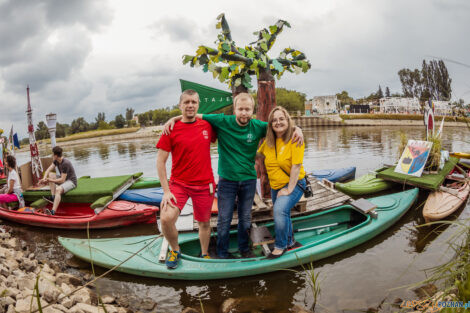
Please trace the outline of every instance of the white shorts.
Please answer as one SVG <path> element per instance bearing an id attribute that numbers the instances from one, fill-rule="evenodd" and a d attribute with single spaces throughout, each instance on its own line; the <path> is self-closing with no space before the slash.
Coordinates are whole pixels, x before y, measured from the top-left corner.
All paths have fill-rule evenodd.
<path id="1" fill-rule="evenodd" d="M 73 189 L 77 187 L 76 186 L 71 180 L 66 180 L 65 182 L 59 185 L 64 190 L 64 194 Z"/>

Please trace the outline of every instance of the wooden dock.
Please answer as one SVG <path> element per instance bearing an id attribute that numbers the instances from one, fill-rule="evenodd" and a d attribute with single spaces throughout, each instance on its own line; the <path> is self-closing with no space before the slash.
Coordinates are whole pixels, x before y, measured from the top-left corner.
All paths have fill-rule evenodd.
<path id="1" fill-rule="evenodd" d="M 329 186 L 325 183 L 312 179 L 311 180 L 311 184 L 313 193 L 313 197 L 306 198 L 302 197 L 298 204 L 294 208 L 291 213 L 291 217 L 295 217 L 305 215 L 339 206 L 348 202 L 351 198 L 345 194 Z M 271 199 L 261 200 L 256 193 L 254 204 L 252 210 L 252 223 L 258 223 L 271 221 L 273 220 Z M 211 227 L 215 229 L 217 226 L 217 216 L 211 216 Z M 238 225 L 238 219 L 236 210 L 235 210 L 232 221 L 232 226 Z M 194 220 L 194 229 L 198 229 L 198 224 Z"/>

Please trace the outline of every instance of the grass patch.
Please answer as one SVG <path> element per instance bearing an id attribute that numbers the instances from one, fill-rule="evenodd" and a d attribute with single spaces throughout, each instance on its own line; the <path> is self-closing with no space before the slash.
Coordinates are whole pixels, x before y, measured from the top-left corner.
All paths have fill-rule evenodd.
<path id="1" fill-rule="evenodd" d="M 364 119 L 368 119 L 389 120 L 418 120 L 423 121 L 423 115 L 417 114 L 341 114 L 339 115 L 343 120 Z M 445 122 L 457 122 L 470 123 L 470 118 L 467 118 L 459 116 L 445 116 Z M 441 121 L 444 116 L 434 116 L 435 121 Z"/>
<path id="2" fill-rule="evenodd" d="M 137 132 L 140 128 L 141 127 L 134 127 L 130 128 L 113 129 L 101 130 L 96 130 L 78 133 L 68 136 L 60 138 L 56 138 L 56 142 L 63 142 L 82 139 L 86 139 L 100 137 L 104 136 L 117 135 Z M 43 140 L 47 143 L 50 143 L 50 139 Z"/>

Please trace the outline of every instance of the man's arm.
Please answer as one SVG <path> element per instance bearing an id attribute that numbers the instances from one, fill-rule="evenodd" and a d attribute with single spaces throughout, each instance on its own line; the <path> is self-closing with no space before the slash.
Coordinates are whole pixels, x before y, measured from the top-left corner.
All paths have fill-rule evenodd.
<path id="1" fill-rule="evenodd" d="M 164 127 L 163 134 L 168 135 L 170 134 L 173 129 L 176 122 L 182 119 L 182 115 L 178 115 L 169 119 L 164 125 Z M 203 118 L 203 114 L 196 114 L 196 118 L 202 119 Z"/>
<path id="2" fill-rule="evenodd" d="M 49 179 L 49 173 L 54 170 L 55 170 L 55 166 L 54 163 L 52 163 L 45 172 L 43 178 L 38 182 L 41 183 L 45 183 L 49 181 L 52 181 L 50 180 Z"/>
<path id="3" fill-rule="evenodd" d="M 304 142 L 304 138 L 303 133 L 300 127 L 296 126 L 295 127 L 292 138 L 292 142 L 297 142 L 297 147 L 298 147 L 302 146 Z"/>
<path id="4" fill-rule="evenodd" d="M 48 181 L 51 182 L 58 184 L 61 184 L 65 182 L 66 180 L 67 175 L 66 173 L 62 173 L 60 178 L 54 179 L 50 179 L 49 177 Z"/>
<path id="5" fill-rule="evenodd" d="M 166 209 L 167 205 L 172 205 L 171 201 L 174 200 L 174 203 L 176 203 L 176 199 L 174 195 L 170 191 L 168 182 L 167 177 L 166 166 L 166 162 L 170 153 L 170 152 L 160 149 L 159 148 L 157 155 L 157 170 L 161 186 L 164 192 L 164 194 L 160 206 L 161 209 L 164 210 Z"/>

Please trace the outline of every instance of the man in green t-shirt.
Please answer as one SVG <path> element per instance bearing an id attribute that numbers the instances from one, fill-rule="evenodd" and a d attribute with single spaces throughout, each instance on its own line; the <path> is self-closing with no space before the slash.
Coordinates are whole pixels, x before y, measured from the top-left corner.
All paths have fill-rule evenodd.
<path id="1" fill-rule="evenodd" d="M 267 123 L 252 118 L 254 110 L 254 99 L 249 93 L 241 93 L 234 98 L 234 115 L 214 114 L 200 114 L 196 116 L 209 122 L 217 133 L 219 158 L 218 165 L 219 180 L 217 193 L 218 197 L 217 251 L 218 258 L 229 258 L 229 232 L 234 210 L 237 202 L 238 220 L 238 247 L 242 258 L 254 257 L 249 244 L 249 233 L 251 226 L 251 213 L 256 187 L 257 176 L 255 168 L 255 158 L 260 139 L 266 137 Z M 169 132 L 173 127 L 174 122 L 181 117 L 176 117 L 169 120 L 165 126 L 165 132 Z M 294 141 L 303 141 L 302 131 L 297 127 L 294 134 Z"/>

